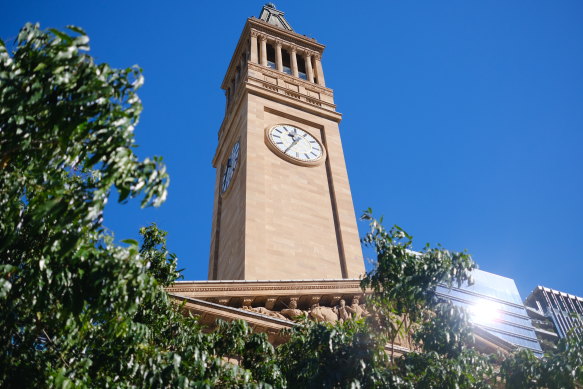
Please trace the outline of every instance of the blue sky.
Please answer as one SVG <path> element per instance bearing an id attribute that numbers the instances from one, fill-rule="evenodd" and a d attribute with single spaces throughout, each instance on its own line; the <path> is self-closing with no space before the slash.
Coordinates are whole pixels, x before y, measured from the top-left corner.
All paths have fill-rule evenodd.
<path id="1" fill-rule="evenodd" d="M 327 46 L 322 60 L 327 84 L 334 89 L 338 110 L 344 114 L 341 132 L 356 213 L 370 206 L 390 224 L 398 224 L 414 236 L 419 248 L 426 242 L 439 243 L 452 250 L 468 249 L 482 269 L 515 279 L 523 298 L 538 284 L 583 296 L 583 254 L 580 248 L 583 229 L 583 1 L 563 1 L 360 1 L 276 1 L 296 32 L 310 36 Z M 0 16 L 0 37 L 10 41 L 26 21 L 40 22 L 43 27 L 61 27 L 72 24 L 84 27 L 91 37 L 92 56 L 115 67 L 142 66 L 146 82 L 140 93 L 145 109 L 136 132 L 139 156 L 163 155 L 172 179 L 168 199 L 161 208 L 141 210 L 137 201 L 122 206 L 109 203 L 104 223 L 116 233 L 117 239 L 136 238 L 139 227 L 154 221 L 169 232 L 169 248 L 178 254 L 186 279 L 206 280 L 215 175 L 211 163 L 226 102 L 219 87 L 247 16 L 258 16 L 262 1 L 187 1 L 163 2 L 155 1 L 79 2 L 57 1 L 4 2 Z"/>

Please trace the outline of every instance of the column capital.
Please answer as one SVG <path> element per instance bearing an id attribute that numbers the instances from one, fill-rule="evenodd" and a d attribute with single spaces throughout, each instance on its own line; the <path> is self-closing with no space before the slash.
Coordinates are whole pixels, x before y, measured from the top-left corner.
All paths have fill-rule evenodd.
<path id="1" fill-rule="evenodd" d="M 251 29 L 250 32 L 250 36 L 253 37 L 257 37 L 259 36 L 259 32 L 257 30 Z"/>
<path id="2" fill-rule="evenodd" d="M 275 39 L 275 42 L 276 46 L 281 48 L 283 45 L 283 41 L 280 39 Z"/>
<path id="3" fill-rule="evenodd" d="M 297 51 L 298 51 L 296 46 L 294 45 L 290 45 L 289 47 L 291 52 L 293 53 L 297 53 Z"/>
<path id="4" fill-rule="evenodd" d="M 267 36 L 262 34 L 259 34 L 258 37 L 261 42 L 267 41 Z"/>

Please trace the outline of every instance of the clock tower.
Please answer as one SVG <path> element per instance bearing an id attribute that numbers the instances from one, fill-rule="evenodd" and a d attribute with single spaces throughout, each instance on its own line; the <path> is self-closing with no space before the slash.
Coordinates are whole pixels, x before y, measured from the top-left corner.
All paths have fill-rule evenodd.
<path id="1" fill-rule="evenodd" d="M 225 116 L 218 134 L 218 145 L 213 161 L 216 177 L 209 269 L 209 280 L 278 280 L 358 278 L 365 270 L 339 131 L 341 116 L 336 110 L 332 90 L 326 87 L 321 59 L 325 47 L 313 39 L 295 32 L 279 10 L 270 3 L 263 7 L 260 17 L 247 20 L 222 84 L 226 97 Z"/>

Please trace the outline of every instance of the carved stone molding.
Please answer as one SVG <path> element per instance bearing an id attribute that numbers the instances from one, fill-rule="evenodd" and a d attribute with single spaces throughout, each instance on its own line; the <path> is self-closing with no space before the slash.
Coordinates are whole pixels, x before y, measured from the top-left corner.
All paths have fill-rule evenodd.
<path id="1" fill-rule="evenodd" d="M 303 285 L 299 287 L 295 285 L 285 286 L 276 285 L 254 286 L 239 286 L 229 287 L 225 286 L 215 287 L 200 286 L 190 287 L 172 286 L 167 288 L 166 290 L 173 293 L 178 292 L 195 292 L 199 293 L 204 292 L 211 292 L 228 291 L 235 292 L 239 291 L 256 292 L 264 291 L 285 290 L 299 290 L 306 291 L 320 289 L 329 289 L 333 290 L 339 288 L 334 285 Z M 359 282 L 355 282 L 344 287 L 357 289 L 361 287 Z"/>
<path id="2" fill-rule="evenodd" d="M 323 87 L 317 84 L 280 72 L 271 69 L 261 65 L 252 63 L 248 63 L 250 69 L 254 69 L 264 74 L 273 77 L 279 78 L 291 83 L 298 84 L 298 83 L 304 86 L 304 88 L 313 90 L 318 92 L 327 96 L 333 96 L 333 93 L 331 89 Z"/>
<path id="3" fill-rule="evenodd" d="M 285 38 L 280 38 L 283 40 L 298 46 L 303 47 L 308 45 L 314 47 L 313 51 L 318 51 L 320 45 L 314 41 L 315 42 L 310 42 L 310 40 L 301 40 L 294 37 L 289 34 L 285 34 Z M 281 34 L 281 31 L 274 31 L 270 28 L 265 27 L 260 25 L 254 25 L 252 29 L 257 31 L 259 33 L 265 34 L 270 36 L 275 39 L 275 34 Z"/>

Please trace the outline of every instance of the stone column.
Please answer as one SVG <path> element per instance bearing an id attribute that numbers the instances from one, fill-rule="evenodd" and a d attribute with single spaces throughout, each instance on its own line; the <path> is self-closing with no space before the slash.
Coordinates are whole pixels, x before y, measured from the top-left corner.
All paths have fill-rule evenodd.
<path id="1" fill-rule="evenodd" d="M 276 67 L 278 71 L 283 72 L 282 52 L 282 43 L 281 41 L 277 41 L 276 44 Z"/>
<path id="2" fill-rule="evenodd" d="M 311 58 L 311 53 L 306 53 L 305 58 L 306 69 L 308 81 L 313 83 L 314 81 L 314 77 Z"/>
<path id="3" fill-rule="evenodd" d="M 322 86 L 325 86 L 325 82 L 322 65 L 321 60 L 321 55 L 316 53 L 315 60 L 317 79 L 317 83 Z"/>
<path id="4" fill-rule="evenodd" d="M 257 34 L 255 31 L 251 31 L 250 48 L 250 61 L 253 63 L 259 63 L 258 58 L 258 52 L 257 38 Z"/>
<path id="5" fill-rule="evenodd" d="M 296 53 L 297 55 L 297 48 L 294 46 L 293 45 L 290 49 L 291 65 L 292 70 L 292 74 L 294 77 L 298 77 L 299 76 L 298 71 L 297 58 Z"/>
<path id="6" fill-rule="evenodd" d="M 260 64 L 264 66 L 267 66 L 267 56 L 266 43 L 267 39 L 265 36 L 261 36 L 259 37 L 260 43 L 260 54 L 261 62 Z"/>

